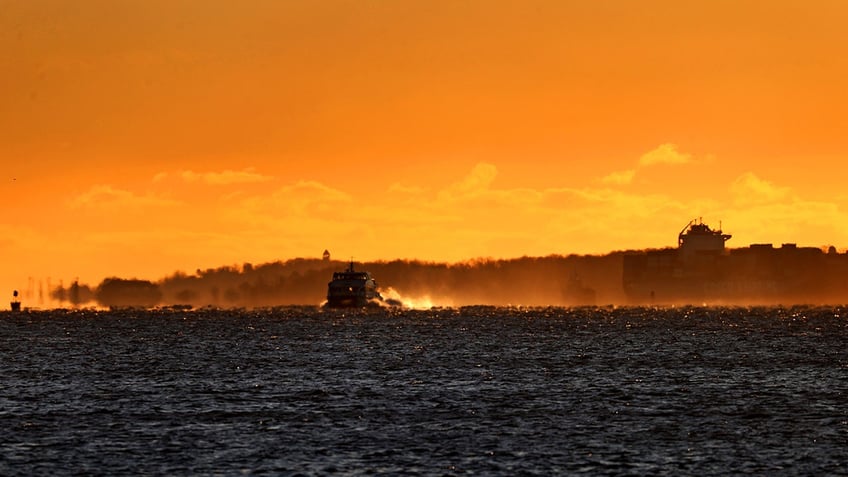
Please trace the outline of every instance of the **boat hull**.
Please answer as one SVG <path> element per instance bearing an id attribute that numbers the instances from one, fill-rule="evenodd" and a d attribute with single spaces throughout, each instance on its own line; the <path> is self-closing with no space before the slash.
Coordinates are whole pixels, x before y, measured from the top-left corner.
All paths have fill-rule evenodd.
<path id="1" fill-rule="evenodd" d="M 335 297 L 327 300 L 325 307 L 330 308 L 352 308 L 373 307 L 380 306 L 380 300 L 376 298 L 369 299 L 364 297 Z"/>

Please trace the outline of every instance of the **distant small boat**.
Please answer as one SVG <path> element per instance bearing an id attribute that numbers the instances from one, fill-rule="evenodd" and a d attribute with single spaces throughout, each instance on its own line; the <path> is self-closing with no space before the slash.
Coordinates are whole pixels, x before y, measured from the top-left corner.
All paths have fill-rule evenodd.
<path id="1" fill-rule="evenodd" d="M 334 272 L 332 279 L 328 284 L 327 299 L 326 306 L 336 308 L 351 308 L 378 305 L 384 300 L 377 289 L 377 284 L 368 271 L 355 271 L 353 261 L 351 261 L 347 270 L 340 272 Z"/>

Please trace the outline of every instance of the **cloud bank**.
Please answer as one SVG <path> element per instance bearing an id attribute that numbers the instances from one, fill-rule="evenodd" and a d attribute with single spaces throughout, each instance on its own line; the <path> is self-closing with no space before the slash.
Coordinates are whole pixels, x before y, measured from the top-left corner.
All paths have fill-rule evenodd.
<path id="1" fill-rule="evenodd" d="M 639 166 L 650 166 L 662 164 L 673 165 L 678 165 L 691 163 L 693 159 L 692 155 L 678 151 L 677 145 L 669 143 L 665 143 L 657 147 L 657 148 L 642 155 L 639 160 Z"/>
<path id="2" fill-rule="evenodd" d="M 94 185 L 89 190 L 69 199 L 68 206 L 72 209 L 106 209 L 121 210 L 157 207 L 157 208 L 178 205 L 179 201 L 149 193 L 140 194 L 116 188 L 110 185 Z"/>
<path id="3" fill-rule="evenodd" d="M 227 170 L 217 172 L 213 171 L 207 172 L 197 172 L 189 170 L 182 171 L 178 173 L 169 173 L 165 172 L 158 174 L 154 177 L 154 182 L 160 182 L 172 177 L 176 177 L 187 183 L 200 183 L 213 186 L 220 186 L 238 184 L 251 184 L 272 181 L 273 177 L 257 173 L 254 168 L 247 168 L 239 171 Z"/>
<path id="4" fill-rule="evenodd" d="M 307 178 L 284 184 L 264 183 L 262 187 L 240 187 L 237 193 L 222 194 L 216 183 L 197 182 L 206 195 L 198 194 L 197 187 L 168 188 L 161 178 L 135 186 L 96 185 L 59 203 L 73 229 L 54 223 L 49 230 L 30 227 L 24 233 L 10 229 L 0 249 L 7 256 L 28 256 L 58 270 L 43 273 L 70 281 L 75 275 L 94 283 L 108 274 L 154 279 L 172 271 L 247 262 L 260 263 L 295 257 L 319 257 L 325 248 L 337 259 L 373 260 L 414 259 L 455 262 L 481 257 L 541 257 L 553 254 L 604 254 L 612 251 L 676 246 L 676 233 L 695 216 L 734 235 L 729 247 L 745 247 L 752 243 L 794 243 L 811 246 L 834 245 L 842 251 L 848 242 L 848 218 L 843 203 L 805 197 L 786 185 L 749 170 L 710 183 L 710 196 L 684 198 L 671 192 L 595 182 L 576 187 L 512 187 L 493 161 L 470 165 L 466 174 L 445 178 L 441 186 L 422 187 L 413 180 L 386 184 L 383 190 L 362 191 Z M 225 171 L 207 177 L 226 177 Z M 692 162 L 673 166 L 689 167 Z"/>

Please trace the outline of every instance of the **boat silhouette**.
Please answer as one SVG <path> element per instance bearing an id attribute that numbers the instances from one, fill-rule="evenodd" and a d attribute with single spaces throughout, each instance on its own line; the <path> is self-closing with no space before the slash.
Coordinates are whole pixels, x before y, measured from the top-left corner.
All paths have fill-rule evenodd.
<path id="1" fill-rule="evenodd" d="M 328 285 L 326 306 L 332 308 L 353 308 L 371 306 L 380 306 L 384 299 L 379 292 L 376 280 L 366 271 L 356 271 L 352 260 L 345 271 L 334 272 L 331 280 Z"/>

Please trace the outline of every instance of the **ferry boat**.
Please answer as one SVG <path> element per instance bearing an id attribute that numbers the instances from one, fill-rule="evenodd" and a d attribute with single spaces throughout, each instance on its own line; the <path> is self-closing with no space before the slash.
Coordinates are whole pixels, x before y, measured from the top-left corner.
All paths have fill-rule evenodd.
<path id="1" fill-rule="evenodd" d="M 336 308 L 361 307 L 379 305 L 383 300 L 377 288 L 377 283 L 368 271 L 354 271 L 354 262 L 351 261 L 347 270 L 340 272 L 334 272 L 332 279 L 328 284 L 327 299 L 326 306 Z"/>

